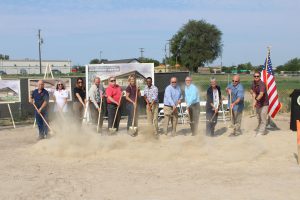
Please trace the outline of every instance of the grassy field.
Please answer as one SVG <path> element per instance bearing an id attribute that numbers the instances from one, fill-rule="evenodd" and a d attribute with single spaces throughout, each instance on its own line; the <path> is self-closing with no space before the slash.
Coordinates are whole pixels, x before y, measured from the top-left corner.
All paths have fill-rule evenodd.
<path id="1" fill-rule="evenodd" d="M 298 76 L 276 76 L 276 83 L 278 91 L 279 99 L 283 106 L 282 108 L 282 112 L 286 112 L 290 111 L 290 100 L 289 96 L 292 92 L 295 89 L 299 89 L 300 87 L 300 77 Z M 210 80 L 211 77 L 215 77 L 217 80 L 218 84 L 221 88 L 223 97 L 224 95 L 226 86 L 230 83 L 232 79 L 232 75 L 224 74 L 214 74 L 210 75 L 196 74 L 192 74 L 194 84 L 195 83 L 199 88 L 200 86 L 201 95 L 202 99 L 205 99 L 206 91 L 209 86 Z M 249 93 L 251 85 L 253 80 L 253 76 L 249 74 L 245 75 L 240 75 L 241 77 L 241 82 L 244 87 L 245 91 L 246 100 L 247 108 L 248 110 L 250 103 L 251 99 L 249 97 Z"/>

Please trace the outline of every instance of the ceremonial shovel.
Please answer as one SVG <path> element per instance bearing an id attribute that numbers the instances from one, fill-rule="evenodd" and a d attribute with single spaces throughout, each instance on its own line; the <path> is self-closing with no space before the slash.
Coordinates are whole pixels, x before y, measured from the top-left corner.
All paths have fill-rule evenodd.
<path id="1" fill-rule="evenodd" d="M 38 109 L 34 103 L 33 104 L 33 105 L 38 114 L 39 114 L 47 126 L 51 132 L 54 132 L 52 128 L 51 130 L 51 128 L 41 113 L 38 112 Z"/>
<path id="2" fill-rule="evenodd" d="M 136 112 L 137 106 L 137 100 L 138 88 L 136 85 L 136 90 L 135 101 L 134 112 L 133 117 L 132 124 L 129 128 L 129 130 L 132 136 L 135 136 L 137 131 L 137 127 L 134 126 Z"/>
<path id="3" fill-rule="evenodd" d="M 119 101 L 119 105 L 117 106 L 116 113 L 115 114 L 113 123 L 111 128 L 109 128 L 109 132 L 112 134 L 116 132 L 116 128 L 114 128 L 115 123 L 118 112 L 122 98 L 122 93 Z"/>
<path id="4" fill-rule="evenodd" d="M 103 96 L 102 94 L 100 101 L 101 101 L 100 106 L 100 110 L 98 116 L 97 130 L 97 134 L 99 132 L 99 128 L 101 115 L 102 109 Z"/>

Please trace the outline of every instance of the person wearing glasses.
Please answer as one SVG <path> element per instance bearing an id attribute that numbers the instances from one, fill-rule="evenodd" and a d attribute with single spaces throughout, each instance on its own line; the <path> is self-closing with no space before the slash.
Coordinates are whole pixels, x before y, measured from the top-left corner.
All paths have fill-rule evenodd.
<path id="1" fill-rule="evenodd" d="M 258 121 L 258 126 L 256 129 L 257 133 L 255 134 L 260 135 L 264 135 L 266 134 L 266 130 L 268 115 L 269 101 L 265 83 L 264 84 L 262 80 L 261 82 L 260 74 L 259 72 L 255 72 L 253 77 L 254 77 L 250 92 L 253 98 L 253 108 L 256 108 L 256 110 Z"/>
<path id="2" fill-rule="evenodd" d="M 232 109 L 232 117 L 231 121 L 233 129 L 233 132 L 228 136 L 237 136 L 242 134 L 241 130 L 242 112 L 243 114 L 244 104 L 244 89 L 241 83 L 240 82 L 240 77 L 239 75 L 235 75 L 232 79 L 232 83 L 227 86 L 226 91 L 229 96 L 229 101 L 228 106 L 229 104 L 231 111 Z"/>
<path id="3" fill-rule="evenodd" d="M 35 105 L 37 108 L 37 110 L 35 110 L 35 115 L 36 121 L 38 128 L 39 132 L 39 136 L 38 139 L 40 140 L 48 137 L 48 127 L 46 123 L 44 122 L 42 116 L 41 118 L 41 114 L 48 123 L 48 109 L 49 99 L 49 95 L 48 91 L 44 89 L 44 82 L 43 80 L 39 80 L 37 84 L 37 86 L 38 88 L 33 91 L 31 95 L 30 102 L 31 104 L 35 104 Z"/>
<path id="4" fill-rule="evenodd" d="M 150 126 L 154 125 L 154 133 L 157 137 L 158 133 L 158 102 L 159 104 L 158 97 L 158 88 L 152 84 L 152 79 L 151 77 L 147 77 L 146 82 L 146 86 L 144 90 L 144 98 L 146 102 L 146 107 L 147 119 Z"/>
<path id="5" fill-rule="evenodd" d="M 192 131 L 192 136 L 195 136 L 198 132 L 198 126 L 200 110 L 200 103 L 199 91 L 197 87 L 192 83 L 192 78 L 189 76 L 188 75 L 185 79 L 185 85 L 186 83 L 185 90 L 185 100 L 187 105 L 187 109 L 189 114 L 191 131 Z"/>
<path id="6" fill-rule="evenodd" d="M 65 89 L 64 83 L 62 81 L 58 81 L 56 88 L 53 95 L 54 95 L 54 101 L 55 103 L 54 108 L 54 112 L 56 113 L 60 113 L 60 116 L 63 113 L 67 113 L 68 109 L 67 105 L 67 101 L 69 94 L 68 96 L 68 91 L 66 90 Z"/>
<path id="7" fill-rule="evenodd" d="M 101 112 L 100 118 L 100 122 L 99 127 L 101 131 L 102 129 L 104 116 L 105 114 L 105 107 L 103 104 L 103 102 L 105 94 L 105 90 L 102 84 L 101 85 L 101 81 L 100 77 L 95 77 L 94 79 L 94 83 L 89 90 L 89 98 L 90 102 L 89 104 L 92 116 L 92 120 L 94 124 L 97 124 L 99 113 L 100 112 Z M 102 103 L 101 110 L 100 109 L 100 103 L 101 105 Z"/>
<path id="8" fill-rule="evenodd" d="M 122 94 L 122 90 L 120 86 L 117 84 L 116 83 L 116 78 L 115 76 L 111 76 L 109 79 L 109 85 L 106 89 L 107 102 L 108 120 L 108 129 L 111 128 L 116 128 L 117 132 L 119 128 L 120 118 L 121 120 L 120 108 L 118 111 L 115 122 L 114 127 L 112 127 L 117 108 L 119 106 L 119 102 L 121 103 Z"/>
<path id="9" fill-rule="evenodd" d="M 86 93 L 83 80 L 82 78 L 77 78 L 76 85 L 76 86 L 73 90 L 74 97 L 73 104 L 73 108 L 74 116 L 77 122 L 76 124 L 79 125 L 83 124 L 82 123 L 82 118 L 83 118 L 86 100 Z"/>
<path id="10" fill-rule="evenodd" d="M 176 128 L 178 120 L 178 115 L 177 104 L 178 106 L 181 102 L 182 96 L 180 87 L 177 84 L 177 79 L 176 77 L 172 77 L 170 80 L 170 85 L 166 87 L 164 95 L 164 132 L 167 136 L 168 132 L 167 132 L 169 121 L 171 121 L 172 127 L 172 136 L 176 136 Z"/>
<path id="11" fill-rule="evenodd" d="M 219 109 L 221 105 L 222 98 L 221 97 L 221 90 L 219 86 L 218 87 L 217 82 L 215 78 L 211 78 L 210 81 L 210 86 L 207 91 L 206 111 L 206 135 L 209 136 L 214 136 L 215 129 L 216 123 L 217 125 L 218 113 Z"/>

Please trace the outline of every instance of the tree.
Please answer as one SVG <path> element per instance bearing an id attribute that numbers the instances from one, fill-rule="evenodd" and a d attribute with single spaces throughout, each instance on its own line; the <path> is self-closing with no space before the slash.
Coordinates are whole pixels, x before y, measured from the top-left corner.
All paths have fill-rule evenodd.
<path id="1" fill-rule="evenodd" d="M 89 64 L 100 64 L 100 60 L 98 59 L 92 59 Z"/>
<path id="2" fill-rule="evenodd" d="M 276 72 L 285 71 L 300 71 L 300 58 L 293 58 L 283 65 L 279 66 L 276 68 Z"/>
<path id="3" fill-rule="evenodd" d="M 191 71 L 197 72 L 198 67 L 204 66 L 205 63 L 209 63 L 213 62 L 216 58 L 220 56 L 222 52 L 222 44 L 221 39 L 222 33 L 214 24 L 210 24 L 203 20 L 198 21 L 194 20 L 191 20 L 181 28 L 172 38 L 170 44 L 171 45 L 172 59 L 176 60 L 176 56 L 178 62 L 185 66 Z"/>
<path id="4" fill-rule="evenodd" d="M 141 58 L 141 57 L 137 59 L 142 63 L 154 63 L 154 66 L 159 66 L 160 62 L 157 60 L 150 58 L 143 58 L 145 57 Z"/>

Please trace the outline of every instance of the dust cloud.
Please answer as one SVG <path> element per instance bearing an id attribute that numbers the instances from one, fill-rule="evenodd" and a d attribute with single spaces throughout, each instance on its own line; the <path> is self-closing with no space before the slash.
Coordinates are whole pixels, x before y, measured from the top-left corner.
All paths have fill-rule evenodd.
<path id="1" fill-rule="evenodd" d="M 136 137 L 131 137 L 126 130 L 122 129 L 117 134 L 112 136 L 108 135 L 107 128 L 103 128 L 102 134 L 96 133 L 96 129 L 95 125 L 84 125 L 80 128 L 66 125 L 61 125 L 61 120 L 58 120 L 51 124 L 56 132 L 49 139 L 38 141 L 32 148 L 32 153 L 38 153 L 47 154 L 59 157 L 80 158 L 92 158 L 134 160 L 146 161 L 153 160 L 163 161 L 186 160 L 202 161 L 233 162 L 248 162 L 257 159 L 267 153 L 265 145 L 257 138 L 250 134 L 245 134 L 241 137 L 235 138 L 228 138 L 229 130 L 218 137 L 207 137 L 203 135 L 204 130 L 200 128 L 198 136 L 191 136 L 188 134 L 180 134 L 176 137 L 172 137 L 160 134 L 159 138 L 154 137 L 152 127 L 143 125 L 139 127 L 139 135 Z M 70 121 L 63 124 L 71 124 Z M 224 126 L 221 122 L 220 126 Z"/>

